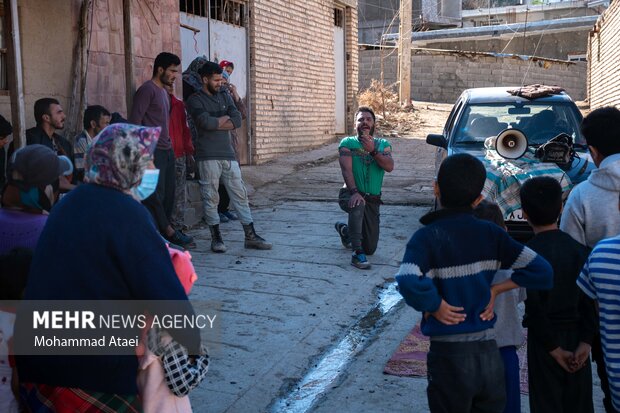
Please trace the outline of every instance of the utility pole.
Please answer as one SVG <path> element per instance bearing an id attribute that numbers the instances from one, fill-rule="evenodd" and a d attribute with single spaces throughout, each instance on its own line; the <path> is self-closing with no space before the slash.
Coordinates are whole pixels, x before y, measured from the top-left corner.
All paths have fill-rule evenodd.
<path id="1" fill-rule="evenodd" d="M 131 19 L 132 13 L 132 0 L 123 0 L 123 29 L 125 61 L 125 81 L 126 103 L 126 114 L 128 118 L 132 108 L 133 100 L 133 95 L 135 91 L 135 85 L 134 78 L 135 66 L 133 56 L 134 50 L 132 23 Z"/>
<path id="2" fill-rule="evenodd" d="M 399 100 L 401 105 L 409 105 L 411 100 L 411 54 L 412 32 L 412 0 L 400 0 L 400 14 L 399 37 L 398 51 L 399 69 Z"/>

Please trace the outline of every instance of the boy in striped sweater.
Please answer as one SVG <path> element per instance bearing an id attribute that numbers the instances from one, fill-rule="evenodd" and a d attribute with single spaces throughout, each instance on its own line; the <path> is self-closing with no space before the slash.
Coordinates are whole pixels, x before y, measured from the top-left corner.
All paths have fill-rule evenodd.
<path id="1" fill-rule="evenodd" d="M 415 232 L 408 244 L 396 281 L 406 303 L 424 314 L 421 324 L 421 331 L 431 339 L 430 350 L 427 357 L 428 375 L 427 396 L 431 412 L 502 412 L 505 404 L 505 392 L 503 364 L 492 330 L 495 320 L 493 312 L 494 299 L 499 294 L 518 287 L 549 289 L 552 285 L 552 270 L 548 263 L 530 249 L 515 241 L 502 229 L 493 223 L 476 219 L 472 211 L 482 200 L 481 192 L 486 178 L 485 168 L 479 160 L 469 154 L 456 154 L 445 159 L 439 169 L 434 193 L 443 209 L 425 215 L 420 221 L 426 226 Z M 491 286 L 495 273 L 502 268 L 513 270 L 511 278 L 501 283 Z"/>
<path id="2" fill-rule="evenodd" d="M 618 339 L 620 332 L 620 235 L 600 241 L 596 245 L 586 262 L 577 281 L 579 288 L 591 298 L 598 301 L 599 313 L 599 327 L 606 371 L 608 377 L 612 408 L 620 412 L 620 343 Z"/>

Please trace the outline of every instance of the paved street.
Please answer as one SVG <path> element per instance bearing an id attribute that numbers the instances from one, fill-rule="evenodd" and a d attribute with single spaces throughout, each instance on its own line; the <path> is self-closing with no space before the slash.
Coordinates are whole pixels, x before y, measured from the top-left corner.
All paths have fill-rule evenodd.
<path id="1" fill-rule="evenodd" d="M 420 131 L 419 137 L 392 138 L 396 168 L 392 174 L 386 174 L 379 249 L 370 259 L 373 268 L 365 272 L 350 266 L 350 253 L 342 247 L 333 226 L 335 221 L 347 219 L 336 203 L 337 193 L 342 181 L 337 161 L 337 142 L 311 151 L 284 157 L 269 164 L 242 168 L 250 194 L 257 232 L 275 245 L 272 251 L 256 251 L 243 249 L 243 230 L 237 221 L 220 225 L 229 252 L 216 255 L 210 251 L 210 236 L 207 228 L 199 226 L 189 232 L 197 239 L 197 248 L 191 251 L 200 277 L 190 297 L 197 302 L 207 301 L 218 308 L 219 327 L 205 337 L 210 349 L 211 365 L 207 380 L 190 395 L 195 412 L 213 413 L 294 412 L 427 412 L 426 379 L 401 378 L 382 374 L 383 367 L 399 344 L 419 318 L 419 314 L 400 302 L 392 308 L 377 300 L 380 295 L 387 296 L 408 239 L 419 226 L 418 218 L 428 211 L 432 198 L 432 182 L 434 175 L 434 150 L 421 138 L 430 131 L 440 131 L 442 127 L 432 123 Z M 600 392 L 595 392 L 595 410 L 601 413 Z M 522 397 L 523 412 L 528 413 L 527 398 Z M 392 309 L 386 313 L 378 310 L 381 306 Z"/>
<path id="2" fill-rule="evenodd" d="M 191 296 L 193 300 L 207 300 L 220 306 L 221 328 L 207 339 L 213 356 L 208 381 L 191 395 L 196 412 L 264 412 L 272 410 L 278 397 L 284 397 L 317 361 L 346 334 L 349 329 L 375 304 L 378 295 L 393 278 L 403 254 L 405 243 L 418 226 L 418 218 L 427 211 L 432 197 L 433 150 L 420 139 L 392 138 L 397 169 L 386 176 L 382 212 L 381 238 L 378 250 L 370 259 L 373 268 L 365 272 L 350 266 L 350 252 L 343 248 L 333 227 L 334 221 L 347 219 L 335 202 L 342 180 L 337 162 L 337 142 L 310 152 L 288 157 L 269 165 L 247 167 L 242 171 L 251 191 L 257 232 L 274 243 L 273 251 L 256 251 L 243 249 L 243 233 L 240 224 L 232 222 L 221 225 L 229 252 L 216 255 L 209 250 L 210 236 L 204 227 L 190 231 L 197 241 L 197 247 L 192 252 L 200 277 Z M 375 321 L 380 329 L 384 319 Z M 394 347 L 401 340 L 392 339 Z"/>

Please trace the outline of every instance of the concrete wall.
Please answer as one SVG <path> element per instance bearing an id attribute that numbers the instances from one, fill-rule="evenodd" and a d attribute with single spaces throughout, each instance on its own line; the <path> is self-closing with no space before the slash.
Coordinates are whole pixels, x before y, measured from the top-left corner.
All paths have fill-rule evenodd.
<path id="1" fill-rule="evenodd" d="M 250 45 L 252 113 L 251 130 L 254 140 L 251 159 L 258 164 L 280 155 L 320 145 L 334 138 L 335 116 L 334 5 L 334 0 L 318 0 L 310 2 L 303 0 L 253 0 L 251 4 Z M 355 9 L 348 7 L 346 15 L 348 31 L 345 35 L 348 44 L 346 48 L 350 60 L 356 57 L 352 46 L 357 44 L 357 32 L 351 33 L 356 25 L 350 21 L 358 19 Z M 347 79 L 350 89 L 357 90 L 355 67 L 353 63 L 348 68 Z M 349 106 L 349 115 L 355 110 Z"/>
<path id="2" fill-rule="evenodd" d="M 573 63 L 539 59 L 532 61 L 525 61 L 515 57 L 503 58 L 482 54 L 419 49 L 413 49 L 412 54 L 412 98 L 416 100 L 449 103 L 453 103 L 464 89 L 477 87 L 504 86 L 538 83 L 562 86 L 574 100 L 583 100 L 586 96 L 586 63 Z M 360 50 L 359 85 L 360 90 L 367 88 L 372 79 L 381 79 L 381 59 L 383 55 L 384 84 L 391 84 L 397 81 L 397 49 L 385 49 L 383 50 Z"/>
<path id="3" fill-rule="evenodd" d="M 72 73 L 71 68 L 73 57 L 73 52 L 77 38 L 75 34 L 81 1 L 75 0 L 54 2 L 53 8 L 50 3 L 36 0 L 20 0 L 18 6 L 24 88 L 24 100 L 27 129 L 35 125 L 33 107 L 36 100 L 43 97 L 52 97 L 58 99 L 63 107 L 67 110 L 71 93 L 72 81 Z M 0 112 L 5 118 L 10 119 L 11 113 L 9 95 L 0 96 Z"/>
<path id="4" fill-rule="evenodd" d="M 620 43 L 618 39 L 620 32 L 620 1 L 614 1 L 599 20 L 590 38 L 589 47 L 589 101 L 592 109 L 612 105 L 620 108 Z"/>
<path id="5" fill-rule="evenodd" d="M 123 0 L 95 0 L 94 15 L 88 67 L 86 96 L 88 104 L 100 104 L 112 111 L 117 111 L 124 115 L 127 114 L 125 95 L 125 76 L 123 22 Z M 132 21 L 134 56 L 134 80 L 136 88 L 152 77 L 153 62 L 156 55 L 163 51 L 174 53 L 181 56 L 178 2 L 173 0 L 158 0 L 132 1 Z M 178 80 L 176 93 L 180 95 L 181 84 Z"/>

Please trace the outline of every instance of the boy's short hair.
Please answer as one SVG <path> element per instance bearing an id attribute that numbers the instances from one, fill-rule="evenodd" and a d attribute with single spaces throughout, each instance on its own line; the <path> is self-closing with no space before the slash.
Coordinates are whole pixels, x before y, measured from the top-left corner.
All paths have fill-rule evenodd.
<path id="1" fill-rule="evenodd" d="M 504 219 L 503 214 L 498 204 L 487 200 L 482 200 L 474 209 L 474 216 L 480 219 L 492 222 L 501 227 L 505 229 L 505 223 Z"/>
<path id="2" fill-rule="evenodd" d="M 162 52 L 156 56 L 153 66 L 153 76 L 157 76 L 158 68 L 161 67 L 165 71 L 171 66 L 177 66 L 181 64 L 180 58 L 176 55 L 172 53 L 166 52 Z"/>
<path id="3" fill-rule="evenodd" d="M 557 222 L 561 212 L 562 202 L 562 189 L 557 180 L 551 177 L 536 177 L 528 180 L 524 183 L 520 190 L 521 205 L 524 212 L 532 224 L 540 226 L 553 224 Z"/>
<path id="4" fill-rule="evenodd" d="M 588 145 L 594 147 L 604 156 L 609 156 L 620 152 L 620 110 L 614 107 L 603 107 L 593 111 L 584 118 L 581 125 L 581 131 Z"/>
<path id="5" fill-rule="evenodd" d="M 94 120 L 97 124 L 102 116 L 111 116 L 110 112 L 107 109 L 100 105 L 92 105 L 85 108 L 83 123 L 84 129 L 88 129 L 91 127 L 90 122 Z"/>
<path id="6" fill-rule="evenodd" d="M 201 77 L 206 77 L 210 78 L 212 76 L 216 74 L 222 74 L 223 70 L 218 64 L 210 61 L 209 61 L 203 64 L 203 66 L 199 68 L 198 73 Z"/>
<path id="7" fill-rule="evenodd" d="M 437 175 L 437 183 L 439 187 L 441 206 L 448 208 L 455 208 L 471 206 L 481 193 L 486 179 L 486 171 L 484 166 L 481 161 L 469 154 L 462 153 L 449 156 L 442 162 Z"/>

